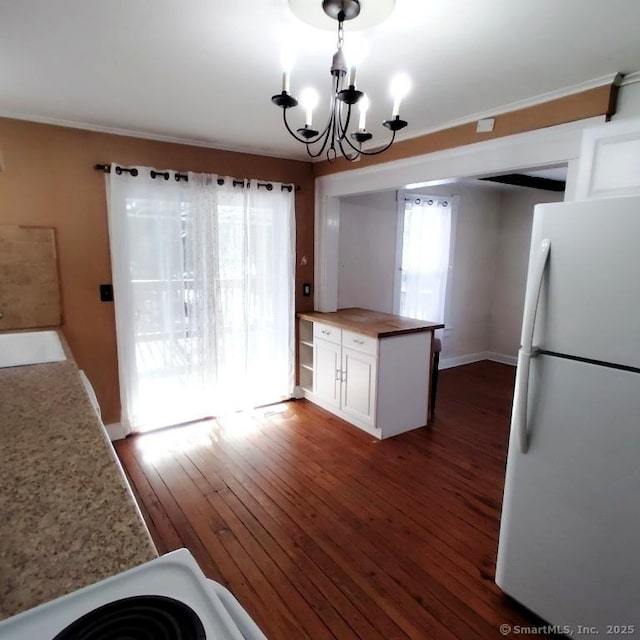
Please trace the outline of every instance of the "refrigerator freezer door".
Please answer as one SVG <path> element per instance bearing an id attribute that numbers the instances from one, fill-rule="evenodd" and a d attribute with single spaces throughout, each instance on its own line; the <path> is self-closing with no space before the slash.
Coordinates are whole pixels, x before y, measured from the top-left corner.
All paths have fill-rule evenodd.
<path id="1" fill-rule="evenodd" d="M 529 453 L 520 453 L 517 438 L 512 429 L 508 458 L 496 576 L 496 582 L 503 590 L 553 625 L 597 626 L 603 636 L 607 634 L 607 625 L 640 625 L 639 595 L 640 591 L 640 511 L 637 506 L 640 492 L 640 374 L 627 372 L 550 356 L 540 356 L 532 360 L 529 387 L 528 419 Z"/>
<path id="2" fill-rule="evenodd" d="M 534 266 L 542 240 L 551 240 L 551 249 L 537 315 L 533 344 L 544 350 L 606 362 L 640 368 L 640 198 L 634 197 L 537 205 L 535 209 L 528 287 L 535 286 L 531 281 L 535 274 Z"/>

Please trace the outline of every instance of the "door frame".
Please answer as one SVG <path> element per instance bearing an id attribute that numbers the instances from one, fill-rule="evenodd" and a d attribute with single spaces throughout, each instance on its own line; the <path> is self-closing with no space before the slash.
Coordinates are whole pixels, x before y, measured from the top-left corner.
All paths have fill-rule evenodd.
<path id="1" fill-rule="evenodd" d="M 511 136 L 507 136 L 456 148 L 324 176 L 317 178 L 315 186 L 315 241 L 314 273 L 315 283 L 314 308 L 319 311 L 328 312 L 337 310 L 338 292 L 340 197 L 344 196 L 422 186 L 427 187 L 450 183 L 460 178 L 475 178 L 500 173 L 507 173 L 534 167 L 549 167 L 561 164 L 568 164 L 567 187 L 564 200 L 573 200 L 583 131 L 605 121 L 604 115 L 592 118 Z"/>

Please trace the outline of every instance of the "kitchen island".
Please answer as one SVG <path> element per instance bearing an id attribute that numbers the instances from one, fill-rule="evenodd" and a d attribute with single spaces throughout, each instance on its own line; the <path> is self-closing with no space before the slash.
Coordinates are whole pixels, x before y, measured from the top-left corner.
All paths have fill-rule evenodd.
<path id="1" fill-rule="evenodd" d="M 433 336 L 436 329 L 444 328 L 442 324 L 357 308 L 349 308 L 331 312 L 303 312 L 298 314 L 299 395 L 319 405 L 380 439 L 390 437 L 428 424 Z"/>
<path id="2" fill-rule="evenodd" d="M 157 557 L 157 552 L 106 433 L 85 392 L 75 362 L 70 359 L 60 362 L 0 369 L 0 618 L 5 618 L 103 579 Z"/>

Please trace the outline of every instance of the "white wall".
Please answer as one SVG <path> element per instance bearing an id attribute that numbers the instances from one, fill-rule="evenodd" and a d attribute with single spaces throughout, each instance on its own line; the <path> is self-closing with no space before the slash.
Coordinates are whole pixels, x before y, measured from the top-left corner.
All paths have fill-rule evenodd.
<path id="1" fill-rule="evenodd" d="M 487 351 L 504 356 L 515 358 L 519 347 L 525 292 L 530 240 L 534 206 L 539 203 L 563 201 L 563 193 L 529 189 L 502 190 L 497 230 L 495 260 L 495 276 L 492 294 L 492 302 Z"/>
<path id="2" fill-rule="evenodd" d="M 563 194 L 530 189 L 504 189 L 485 183 L 461 182 L 423 189 L 423 193 L 444 196 L 457 196 L 458 203 L 449 313 L 444 334 L 441 361 L 445 366 L 481 358 L 490 353 L 508 361 L 515 358 L 519 343 L 533 209 L 536 203 L 563 200 Z M 397 223 L 396 191 L 340 198 L 340 220 L 338 308 L 359 307 L 392 313 Z"/>
<path id="3" fill-rule="evenodd" d="M 616 112 L 611 120 L 621 120 L 631 118 L 636 118 L 640 117 L 640 77 L 636 82 L 620 87 L 617 104 Z M 634 74 L 636 77 L 638 74 Z"/>
<path id="4" fill-rule="evenodd" d="M 340 204 L 339 267 L 338 276 L 338 308 L 359 307 L 389 313 L 393 312 L 393 285 L 395 262 L 397 216 L 396 191 L 342 198 Z"/>

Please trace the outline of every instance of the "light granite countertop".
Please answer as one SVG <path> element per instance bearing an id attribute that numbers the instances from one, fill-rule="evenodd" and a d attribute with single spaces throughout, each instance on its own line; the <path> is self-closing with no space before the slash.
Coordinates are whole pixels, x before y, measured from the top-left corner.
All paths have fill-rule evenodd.
<path id="1" fill-rule="evenodd" d="M 0 369 L 0 618 L 7 617 L 153 559 L 157 553 L 111 445 L 84 391 L 75 361 L 68 360 L 64 362 Z"/>

